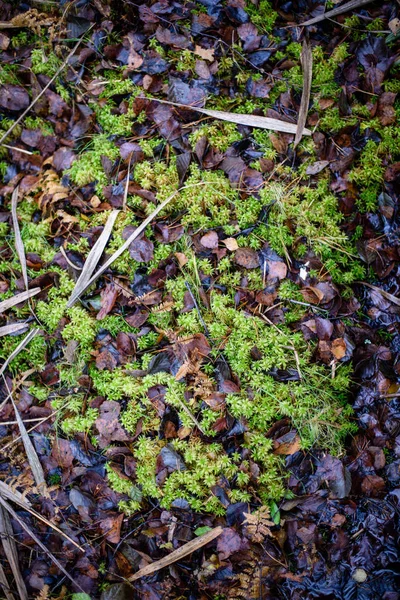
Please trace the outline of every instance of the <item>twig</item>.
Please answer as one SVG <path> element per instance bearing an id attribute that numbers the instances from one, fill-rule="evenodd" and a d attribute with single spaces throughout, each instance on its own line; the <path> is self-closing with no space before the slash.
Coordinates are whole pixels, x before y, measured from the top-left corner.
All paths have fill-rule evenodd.
<path id="1" fill-rule="evenodd" d="M 79 291 L 79 294 L 75 295 L 72 302 L 72 296 L 66 305 L 70 307 L 84 292 L 91 285 L 100 277 L 117 258 L 122 255 L 125 250 L 129 248 L 130 244 L 142 233 L 147 226 L 181 190 L 200 185 L 205 185 L 202 181 L 201 183 L 187 185 L 177 190 L 172 194 L 158 206 L 156 208 L 129 237 L 124 243 L 99 269 L 85 284 Z"/>
<path id="2" fill-rule="evenodd" d="M 200 321 L 203 327 L 206 336 L 210 338 L 210 333 L 205 322 L 203 318 L 199 307 L 196 299 L 192 291 L 190 284 L 185 280 L 185 285 L 189 292 L 197 312 Z"/>
<path id="3" fill-rule="evenodd" d="M 6 144 L 3 143 L 2 146 L 8 149 L 20 152 L 23 154 L 29 155 L 33 155 L 33 152 L 27 150 L 22 148 L 20 148 Z"/>
<path id="4" fill-rule="evenodd" d="M 53 523 L 32 508 L 30 502 L 21 493 L 16 490 L 12 490 L 4 481 L 0 481 L 0 496 L 6 499 L 15 503 L 23 509 L 31 514 L 36 518 L 44 523 L 58 533 L 72 544 L 78 549 L 82 552 L 84 552 L 84 549 L 70 537 L 60 529 Z"/>
<path id="5" fill-rule="evenodd" d="M 309 26 L 324 20 L 325 19 L 331 18 L 359 7 L 369 4 L 373 0 L 350 0 L 350 1 L 340 6 L 326 12 L 318 16 L 299 24 L 299 26 Z"/>
<path id="6" fill-rule="evenodd" d="M 20 123 L 49 88 L 68 63 L 69 59 L 72 57 L 76 50 L 79 46 L 82 40 L 87 33 L 94 25 L 92 24 L 89 28 L 79 39 L 60 67 L 38 95 L 36 96 L 27 108 L 16 120 L 2 136 L 0 139 L 0 146 L 5 141 L 10 134 Z"/>
<path id="7" fill-rule="evenodd" d="M 174 551 L 167 556 L 141 569 L 132 576 L 128 578 L 128 581 L 135 581 L 141 578 L 152 574 L 182 559 L 210 542 L 220 535 L 222 534 L 223 528 L 219 526 L 197 538 L 188 542 L 178 549 Z"/>
<path id="8" fill-rule="evenodd" d="M 312 50 L 309 41 L 305 39 L 303 42 L 303 46 L 300 59 L 303 72 L 303 87 L 298 118 L 297 129 L 295 137 L 294 146 L 295 148 L 299 143 L 303 135 L 307 117 L 310 99 L 312 78 L 312 69 L 313 63 Z"/>

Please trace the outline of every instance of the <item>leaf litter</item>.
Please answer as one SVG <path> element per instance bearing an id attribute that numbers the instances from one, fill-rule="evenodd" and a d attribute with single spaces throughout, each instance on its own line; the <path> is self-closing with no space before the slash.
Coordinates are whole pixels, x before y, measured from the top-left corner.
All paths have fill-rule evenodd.
<path id="1" fill-rule="evenodd" d="M 398 202 L 400 167 L 398 145 L 398 6 L 390 3 L 348 2 L 326 9 L 324 4 L 236 0 L 184 3 L 167 1 L 117 7 L 109 1 L 35 9 L 0 2 L 1 212 L 0 334 L 1 380 L 0 426 L 3 454 L 0 483 L 2 545 L 0 581 L 5 597 L 102 598 L 177 598 L 183 595 L 199 598 L 396 598 L 398 594 L 399 419 Z"/>

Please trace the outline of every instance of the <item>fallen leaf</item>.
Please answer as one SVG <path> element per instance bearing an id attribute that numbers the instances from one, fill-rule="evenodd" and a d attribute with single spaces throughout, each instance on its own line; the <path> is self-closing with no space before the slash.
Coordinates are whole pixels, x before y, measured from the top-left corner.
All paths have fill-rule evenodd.
<path id="1" fill-rule="evenodd" d="M 214 231 L 210 231 L 203 235 L 200 239 L 200 243 L 206 248 L 213 249 L 218 247 L 218 236 L 216 232 Z"/>
<path id="2" fill-rule="evenodd" d="M 256 251 L 250 248 L 239 248 L 235 253 L 235 261 L 238 265 L 243 267 L 247 269 L 254 269 L 260 267 L 259 259 L 258 255 Z"/>
<path id="3" fill-rule="evenodd" d="M 196 44 L 194 53 L 202 58 L 202 59 L 210 61 L 210 62 L 214 60 L 214 50 L 213 48 L 207 49 L 201 47 L 201 46 L 197 45 Z"/>

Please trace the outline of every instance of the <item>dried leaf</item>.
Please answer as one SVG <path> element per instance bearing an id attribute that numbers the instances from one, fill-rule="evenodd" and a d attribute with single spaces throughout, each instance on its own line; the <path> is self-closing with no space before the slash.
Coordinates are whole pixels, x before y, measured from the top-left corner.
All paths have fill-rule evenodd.
<path id="1" fill-rule="evenodd" d="M 395 296 L 376 286 L 365 282 L 356 282 L 369 288 L 380 294 L 386 299 L 398 306 L 400 306 L 400 299 Z"/>
<path id="2" fill-rule="evenodd" d="M 236 251 L 239 247 L 239 246 L 235 238 L 227 238 L 221 242 L 226 246 L 226 248 L 231 251 Z"/>
<path id="3" fill-rule="evenodd" d="M 274 526 L 274 522 L 270 520 L 270 509 L 266 506 L 262 506 L 253 513 L 244 513 L 245 520 L 244 524 L 246 527 L 247 533 L 251 540 L 258 543 L 262 543 L 266 537 L 274 537 L 271 531 L 271 527 Z"/>

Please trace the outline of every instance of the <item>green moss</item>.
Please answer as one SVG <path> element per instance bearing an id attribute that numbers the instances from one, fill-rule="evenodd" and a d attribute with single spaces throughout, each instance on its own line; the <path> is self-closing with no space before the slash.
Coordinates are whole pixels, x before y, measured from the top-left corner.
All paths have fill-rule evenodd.
<path id="1" fill-rule="evenodd" d="M 193 148 L 198 140 L 204 137 L 208 140 L 209 144 L 219 151 L 224 152 L 235 142 L 241 139 L 242 137 L 237 128 L 237 124 L 221 121 L 216 121 L 211 124 L 207 124 L 198 128 L 188 137 Z"/>
<path id="2" fill-rule="evenodd" d="M 32 71 L 36 74 L 44 74 L 51 78 L 53 77 L 61 65 L 61 60 L 51 51 L 47 56 L 43 49 L 33 49 L 31 53 Z"/>
<path id="3" fill-rule="evenodd" d="M 104 134 L 100 134 L 93 137 L 90 143 L 86 148 L 84 153 L 79 156 L 79 159 L 75 161 L 67 172 L 75 184 L 81 187 L 93 182 L 97 184 L 96 189 L 98 194 L 102 197 L 102 189 L 108 182 L 108 178 L 104 170 L 102 163 L 102 157 L 106 157 L 113 161 L 117 159 L 119 155 L 119 151 L 115 144 Z"/>
<path id="4" fill-rule="evenodd" d="M 295 187 L 289 192 L 279 185 L 271 184 L 263 188 L 261 195 L 265 203 L 270 203 L 271 207 L 267 235 L 270 244 L 279 254 L 284 255 L 288 247 L 296 254 L 293 231 L 297 232 L 295 237 L 304 241 L 320 258 L 333 280 L 339 283 L 349 283 L 364 277 L 364 270 L 361 262 L 357 260 L 357 253 L 351 242 L 340 227 L 343 216 L 338 209 L 336 197 L 329 192 L 327 180 L 321 179 L 316 188 L 306 187 Z"/>
<path id="5" fill-rule="evenodd" d="M 256 7 L 252 2 L 248 0 L 246 3 L 246 11 L 249 15 L 251 20 L 262 32 L 267 33 L 271 33 L 274 27 L 276 20 L 278 17 L 278 13 L 273 10 L 271 2 L 267 0 L 260 0 Z"/>

